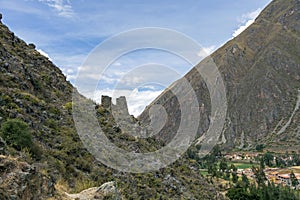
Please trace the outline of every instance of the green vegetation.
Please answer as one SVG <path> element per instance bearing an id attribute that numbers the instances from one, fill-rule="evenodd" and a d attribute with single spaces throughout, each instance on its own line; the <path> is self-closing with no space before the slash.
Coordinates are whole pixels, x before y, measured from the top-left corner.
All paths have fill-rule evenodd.
<path id="1" fill-rule="evenodd" d="M 295 151 L 291 153 L 286 152 L 285 154 L 279 154 L 268 152 L 265 153 L 260 156 L 260 162 L 263 162 L 263 164 L 269 167 L 275 167 L 282 168 L 295 166 L 299 166 L 300 164 L 300 154 L 297 154 Z"/>
<path id="2" fill-rule="evenodd" d="M 64 106 L 65 109 L 70 113 L 71 113 L 73 105 L 73 103 L 71 102 L 67 102 Z"/>
<path id="3" fill-rule="evenodd" d="M 260 166 L 256 167 L 252 165 L 252 170 L 254 174 L 255 178 L 255 183 L 250 183 L 247 177 L 242 173 L 242 181 L 236 181 L 234 186 L 229 189 L 226 195 L 230 200 L 265 200 L 269 199 L 288 200 L 300 200 L 300 195 L 299 191 L 292 190 L 289 186 L 283 186 L 281 185 L 275 186 L 274 182 L 266 184 L 267 179 L 264 172 L 265 163 L 263 157 L 261 159 Z M 295 186 L 298 182 L 295 176 L 292 171 L 291 177 L 292 177 L 294 177 L 294 182 Z M 293 178 L 292 178 L 292 182 L 293 182 Z"/>
<path id="4" fill-rule="evenodd" d="M 297 192 L 289 187 L 281 186 L 282 185 L 276 186 L 273 184 L 268 183 L 270 184 L 267 185 L 257 186 L 254 184 L 249 185 L 251 186 L 246 186 L 241 183 L 234 187 L 230 189 L 229 190 L 226 195 L 230 200 L 274 200 L 299 200 L 300 198 L 299 192 Z"/>
<path id="5" fill-rule="evenodd" d="M 233 164 L 234 165 L 239 169 L 244 169 L 251 168 L 253 166 L 257 166 L 257 164 L 253 164 L 244 162 L 228 162 L 229 165 Z"/>
<path id="6" fill-rule="evenodd" d="M 10 119 L 8 120 L 2 124 L 0 131 L 0 135 L 7 143 L 9 145 L 17 149 L 18 150 L 20 150 L 24 148 L 31 148 L 33 144 L 32 137 L 31 133 L 30 133 L 28 125 L 24 122 L 19 119 Z"/>
<path id="7" fill-rule="evenodd" d="M 28 126 L 26 123 L 19 119 L 9 119 L 1 125 L 0 134 L 0 136 L 4 139 L 7 144 L 19 151 L 21 150 L 28 155 L 29 158 L 33 158 L 37 160 L 41 159 L 42 154 L 42 150 L 41 149 L 37 144 L 33 142 L 32 137 L 32 135 Z"/>
<path id="8" fill-rule="evenodd" d="M 295 175 L 293 171 L 292 171 L 290 175 L 291 184 L 294 188 L 295 187 L 299 184 L 298 180 Z"/>
<path id="9" fill-rule="evenodd" d="M 291 179 L 291 184 L 293 187 L 288 186 L 276 185 L 273 183 L 268 182 L 264 170 L 267 165 L 268 167 L 277 165 L 275 160 L 289 160 L 286 162 L 282 162 L 286 165 L 293 164 L 299 164 L 299 155 L 292 151 L 292 154 L 286 153 L 283 155 L 278 155 L 274 153 L 268 152 L 257 156 L 254 161 L 243 160 L 237 161 L 228 161 L 224 158 L 220 148 L 216 146 L 211 153 L 202 159 L 198 159 L 197 154 L 193 153 L 193 149 L 190 149 L 189 156 L 196 158 L 199 165 L 203 168 L 207 168 L 207 170 L 203 169 L 199 170 L 201 174 L 208 177 L 208 181 L 215 177 L 216 183 L 223 183 L 222 179 L 226 180 L 225 187 L 231 187 L 224 190 L 227 191 L 226 196 L 231 200 L 249 200 L 284 199 L 300 200 L 300 190 L 293 190 L 298 183 L 295 175 L 292 170 L 290 175 Z M 247 168 L 251 168 L 254 175 L 254 179 L 249 180 L 247 176 L 243 174 L 239 177 L 237 173 L 237 169 L 245 169 Z M 259 162 L 259 164 L 253 164 L 253 162 Z M 224 185 L 220 188 L 224 189 Z"/>
<path id="10" fill-rule="evenodd" d="M 262 152 L 265 147 L 264 148 L 264 144 L 258 144 L 255 149 L 256 149 L 256 151 Z"/>

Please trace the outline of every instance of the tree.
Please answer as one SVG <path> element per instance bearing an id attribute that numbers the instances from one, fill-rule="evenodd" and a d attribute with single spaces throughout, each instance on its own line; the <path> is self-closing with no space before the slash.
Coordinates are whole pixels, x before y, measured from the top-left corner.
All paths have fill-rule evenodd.
<path id="1" fill-rule="evenodd" d="M 276 163 L 276 167 L 278 167 L 282 168 L 286 166 L 286 165 L 283 159 L 279 157 L 276 157 L 276 161 L 275 159 Z"/>
<path id="2" fill-rule="evenodd" d="M 260 186 L 265 184 L 266 179 L 267 180 L 264 172 L 262 167 L 257 167 L 253 166 L 252 169 L 252 170 L 254 174 L 258 185 L 260 185 Z"/>
<path id="3" fill-rule="evenodd" d="M 260 160 L 260 167 L 262 170 L 265 169 L 265 162 L 263 157 L 261 157 Z"/>
<path id="4" fill-rule="evenodd" d="M 32 139 L 32 137 L 27 124 L 19 119 L 10 119 L 8 120 L 2 124 L 0 131 L 0 135 L 7 143 L 9 145 L 17 149 L 18 150 L 20 150 L 24 148 L 31 148 L 33 144 Z"/>
<path id="5" fill-rule="evenodd" d="M 230 169 L 235 172 L 237 172 L 237 167 L 233 164 L 231 164 Z"/>
<path id="6" fill-rule="evenodd" d="M 299 183 L 293 171 L 292 171 L 290 175 L 291 186 L 292 185 L 294 187 L 296 187 Z"/>
<path id="7" fill-rule="evenodd" d="M 242 174 L 242 182 L 244 186 L 244 187 L 248 188 L 250 183 L 249 184 L 249 179 L 247 177 L 243 172 Z"/>
<path id="8" fill-rule="evenodd" d="M 233 183 L 237 183 L 238 181 L 238 177 L 236 172 L 233 172 L 232 175 L 232 181 Z"/>
<path id="9" fill-rule="evenodd" d="M 208 167 L 208 173 L 212 175 L 214 177 L 218 176 L 217 175 L 217 168 L 215 164 L 210 164 Z"/>
<path id="10" fill-rule="evenodd" d="M 256 150 L 260 152 L 264 149 L 264 145 L 263 144 L 259 144 L 256 146 Z"/>
<path id="11" fill-rule="evenodd" d="M 274 166 L 273 165 L 274 155 L 273 155 L 269 152 L 268 152 L 264 154 L 263 159 L 266 165 L 270 167 Z"/>
<path id="12" fill-rule="evenodd" d="M 224 179 L 226 180 L 230 180 L 230 171 L 228 169 L 225 173 L 225 175 Z"/>
<path id="13" fill-rule="evenodd" d="M 228 169 L 228 167 L 227 163 L 225 159 L 222 159 L 220 162 L 219 167 L 220 171 L 224 172 L 224 171 Z"/>
<path id="14" fill-rule="evenodd" d="M 253 200 L 250 197 L 249 193 L 244 189 L 239 187 L 235 188 L 233 188 L 229 189 L 227 193 L 226 194 L 227 197 L 231 200 Z"/>

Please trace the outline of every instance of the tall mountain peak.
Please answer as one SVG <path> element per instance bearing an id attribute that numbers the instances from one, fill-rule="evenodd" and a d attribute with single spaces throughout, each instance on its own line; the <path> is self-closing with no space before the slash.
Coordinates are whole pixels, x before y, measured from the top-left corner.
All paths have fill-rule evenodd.
<path id="1" fill-rule="evenodd" d="M 286 148 L 296 148 L 290 144 L 299 144 L 300 137 L 299 132 L 299 111 L 296 106 L 300 87 L 300 0 L 274 0 L 263 10 L 252 25 L 239 35 L 214 52 L 211 57 L 217 66 L 222 76 L 226 89 L 227 101 L 228 107 L 226 121 L 223 128 L 223 132 L 219 139 L 225 148 L 232 148 L 236 147 L 244 149 L 253 149 L 257 144 L 264 143 L 271 149 L 286 150 Z M 167 142 L 171 140 L 176 132 L 177 128 L 176 124 L 180 123 L 180 108 L 175 96 L 167 89 L 153 102 L 146 109 L 139 117 L 144 124 L 149 124 L 149 120 L 148 111 L 152 105 L 157 104 L 163 105 L 169 114 L 169 121 L 157 137 Z M 198 137 L 202 136 L 208 129 L 210 122 L 210 110 L 211 102 L 206 84 L 196 68 L 205 64 L 205 59 L 183 77 L 189 81 L 197 95 L 199 106 L 199 111 L 201 116 L 200 125 L 198 129 Z M 277 134 L 280 128 L 290 121 L 284 132 Z M 284 140 L 289 141 L 285 143 Z"/>

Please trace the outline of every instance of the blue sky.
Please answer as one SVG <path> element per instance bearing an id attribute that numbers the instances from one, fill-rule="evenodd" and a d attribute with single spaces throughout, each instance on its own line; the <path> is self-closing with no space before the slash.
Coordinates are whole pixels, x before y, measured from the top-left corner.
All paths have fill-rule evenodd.
<path id="1" fill-rule="evenodd" d="M 150 0 L 54 0 L 0 0 L 0 11 L 3 15 L 3 22 L 17 35 L 27 42 L 36 44 L 37 49 L 46 54 L 62 71 L 73 84 L 78 69 L 92 50 L 104 40 L 121 32 L 136 28 L 149 27 L 159 27 L 171 29 L 185 34 L 199 43 L 209 54 L 252 23 L 257 15 L 271 0 L 194 0 L 176 1 L 166 0 L 162 1 Z M 114 75 L 108 74 L 102 85 L 94 95 L 95 100 L 102 94 L 111 94 L 114 86 L 126 72 L 136 66 L 152 62 L 172 66 L 179 76 L 166 77 L 166 84 L 170 83 L 187 72 L 192 67 L 177 57 L 161 51 L 144 50 L 135 52 L 122 57 L 114 63 L 115 67 Z M 148 74 L 138 74 L 132 86 L 114 93 L 127 95 L 130 112 L 136 115 L 151 101 L 160 93 L 165 86 L 151 85 L 138 88 L 137 83 L 139 78 Z M 163 79 L 160 75 L 156 78 Z"/>

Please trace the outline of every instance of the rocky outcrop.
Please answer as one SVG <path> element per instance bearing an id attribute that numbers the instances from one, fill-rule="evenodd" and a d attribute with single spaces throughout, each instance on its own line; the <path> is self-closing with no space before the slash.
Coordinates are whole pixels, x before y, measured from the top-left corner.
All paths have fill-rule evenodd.
<path id="1" fill-rule="evenodd" d="M 81 192 L 77 194 L 70 194 L 66 193 L 66 197 L 71 200 L 101 200 L 109 197 L 113 199 L 117 199 L 117 200 L 121 199 L 120 196 L 119 192 L 116 187 L 115 184 L 117 184 L 113 181 L 102 184 L 100 187 L 95 187 L 84 190 Z"/>
<path id="2" fill-rule="evenodd" d="M 54 182 L 50 178 L 45 176 L 37 171 L 34 167 L 26 162 L 18 161 L 19 159 L 8 156 L 0 155 L 0 195 L 1 199 L 30 199 L 35 200 L 46 199 L 55 196 Z"/>

